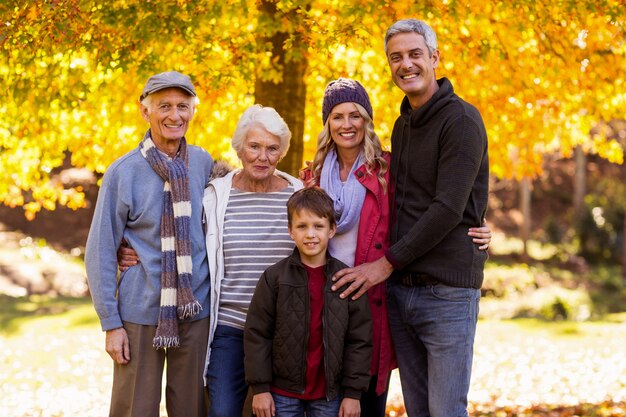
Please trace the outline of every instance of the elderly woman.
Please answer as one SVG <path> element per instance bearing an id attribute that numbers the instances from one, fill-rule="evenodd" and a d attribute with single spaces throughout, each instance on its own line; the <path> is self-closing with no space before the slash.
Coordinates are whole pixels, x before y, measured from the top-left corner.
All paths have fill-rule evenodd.
<path id="1" fill-rule="evenodd" d="M 288 151 L 291 133 L 285 122 L 273 108 L 253 105 L 244 112 L 237 125 L 231 144 L 242 164 L 242 168 L 230 172 L 222 177 L 213 179 L 206 188 L 203 200 L 206 224 L 206 242 L 211 284 L 210 324 L 205 371 L 210 400 L 209 417 L 226 417 L 241 416 L 247 393 L 244 371 L 243 332 L 248 307 L 259 278 L 266 268 L 291 254 L 295 246 L 288 233 L 286 203 L 292 193 L 304 187 L 301 181 L 276 169 L 277 164 Z M 133 250 L 128 248 L 121 251 L 120 268 L 134 265 L 138 261 Z"/>
<path id="2" fill-rule="evenodd" d="M 390 154 L 382 150 L 381 143 L 374 130 L 372 106 L 366 90 L 356 80 L 340 78 L 328 84 L 325 90 L 322 107 L 323 128 L 318 137 L 317 149 L 312 165 L 302 173 L 306 186 L 319 185 L 334 199 L 337 222 L 337 232 L 329 244 L 329 253 L 351 267 L 382 258 L 389 245 L 390 203 L 391 185 L 389 171 Z M 387 316 L 387 305 L 385 283 L 369 288 L 368 293 L 373 323 L 373 348 L 370 389 L 361 396 L 361 416 L 384 417 L 390 372 L 396 367 L 396 363 Z M 482 249 L 487 249 L 490 239 L 490 231 L 488 227 L 469 229 L 469 234 Z"/>
<path id="3" fill-rule="evenodd" d="M 243 329 L 249 304 L 258 280 L 267 267 L 290 255 L 294 246 L 288 234 L 286 207 L 286 202 L 293 192 L 303 187 L 299 180 L 276 169 L 276 165 L 288 150 L 291 133 L 284 121 L 273 108 L 254 105 L 245 111 L 238 123 L 232 141 L 232 145 L 242 163 L 243 168 L 211 181 L 205 192 L 203 201 L 207 224 L 206 240 L 211 282 L 211 321 L 209 333 L 206 374 L 210 400 L 209 417 L 229 417 L 241 415 L 247 391 L 244 373 L 243 354 Z"/>

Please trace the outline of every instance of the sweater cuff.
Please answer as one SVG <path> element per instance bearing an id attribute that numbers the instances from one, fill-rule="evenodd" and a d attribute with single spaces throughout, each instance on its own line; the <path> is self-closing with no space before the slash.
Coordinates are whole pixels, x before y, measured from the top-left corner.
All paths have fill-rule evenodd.
<path id="1" fill-rule="evenodd" d="M 102 331 L 106 331 L 115 329 L 123 327 L 123 323 L 120 316 L 119 315 L 115 315 L 110 317 L 100 319 L 101 327 Z"/>
<path id="2" fill-rule="evenodd" d="M 267 392 L 270 392 L 270 384 L 254 384 L 256 385 L 251 385 L 251 388 L 254 395 Z"/>
<path id="3" fill-rule="evenodd" d="M 349 388 L 344 388 L 344 397 L 353 399 L 360 400 L 362 392 L 358 390 L 356 390 Z"/>
<path id="4" fill-rule="evenodd" d="M 384 255 L 388 262 L 393 266 L 394 270 L 398 270 L 402 269 L 402 266 L 398 259 L 397 259 L 391 251 L 391 248 L 390 248 L 386 250 Z"/>

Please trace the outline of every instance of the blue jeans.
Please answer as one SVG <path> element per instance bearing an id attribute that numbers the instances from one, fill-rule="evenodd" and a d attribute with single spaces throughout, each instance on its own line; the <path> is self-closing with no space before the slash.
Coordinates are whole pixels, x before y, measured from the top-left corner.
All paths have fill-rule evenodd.
<path id="1" fill-rule="evenodd" d="M 388 282 L 388 312 L 391 331 L 397 357 L 404 401 L 408 416 L 413 417 L 467 417 L 467 394 L 469 390 L 473 353 L 473 348 L 481 290 L 469 288 L 456 288 L 440 284 L 421 287 L 407 287 L 395 282 Z"/>
<path id="2" fill-rule="evenodd" d="M 245 381 L 243 339 L 243 331 L 229 326 L 218 325 L 211 346 L 211 353 L 209 366 L 207 372 L 207 379 L 210 403 L 208 417 L 228 417 L 241 416 L 248 388 Z"/>
<path id="3" fill-rule="evenodd" d="M 342 397 L 338 395 L 335 399 L 328 401 L 326 399 L 312 400 L 303 400 L 299 399 L 272 393 L 276 409 L 275 417 L 304 417 L 306 412 L 306 417 L 337 417 L 341 403 Z"/>

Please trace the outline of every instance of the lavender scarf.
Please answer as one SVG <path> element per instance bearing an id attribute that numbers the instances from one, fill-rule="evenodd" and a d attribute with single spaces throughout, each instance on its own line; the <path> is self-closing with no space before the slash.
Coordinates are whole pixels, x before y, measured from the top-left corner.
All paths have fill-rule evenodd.
<path id="1" fill-rule="evenodd" d="M 341 183 L 339 172 L 339 163 L 335 149 L 331 149 L 326 156 L 324 161 L 320 178 L 320 187 L 325 190 L 334 202 L 335 214 L 337 222 L 337 233 L 342 234 L 352 229 L 357 224 L 366 193 L 366 188 L 359 182 L 353 172 L 364 163 L 362 151 L 354 162 L 347 179 L 345 183 Z"/>

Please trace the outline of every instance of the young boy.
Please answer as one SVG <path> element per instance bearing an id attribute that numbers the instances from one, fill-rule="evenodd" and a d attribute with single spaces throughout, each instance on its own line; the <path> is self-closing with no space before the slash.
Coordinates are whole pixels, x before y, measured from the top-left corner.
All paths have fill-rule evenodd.
<path id="1" fill-rule="evenodd" d="M 245 372 L 247 381 L 253 391 L 253 411 L 257 417 L 284 416 L 301 416 L 356 417 L 360 414 L 359 398 L 362 392 L 368 390 L 371 356 L 371 317 L 367 297 L 362 297 L 355 301 L 339 298 L 340 291 L 330 291 L 331 282 L 330 277 L 346 265 L 327 254 L 328 243 L 336 231 L 333 202 L 321 188 L 305 188 L 293 194 L 287 203 L 289 232 L 296 245 L 292 255 L 268 268 L 260 278 L 250 305 L 244 331 Z"/>

